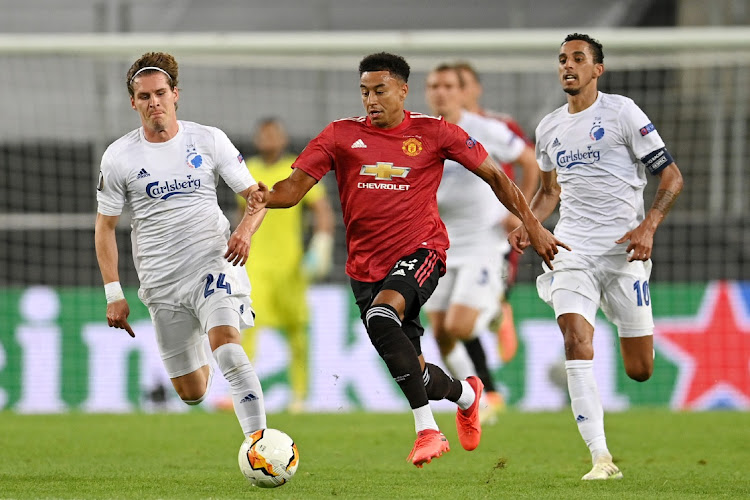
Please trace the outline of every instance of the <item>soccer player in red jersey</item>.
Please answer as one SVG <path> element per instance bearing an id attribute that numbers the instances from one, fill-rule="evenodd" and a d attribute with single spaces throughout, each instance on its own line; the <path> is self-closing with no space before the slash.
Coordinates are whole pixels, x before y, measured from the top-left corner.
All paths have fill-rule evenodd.
<path id="1" fill-rule="evenodd" d="M 478 403 L 484 386 L 476 376 L 463 381 L 454 380 L 436 365 L 426 363 L 421 353 L 420 338 L 424 330 L 419 321 L 420 308 L 431 294 L 444 270 L 449 237 L 438 213 L 436 195 L 445 159 L 454 159 L 486 181 L 503 204 L 524 222 L 536 250 L 549 266 L 560 246 L 567 248 L 534 218 L 521 192 L 493 161 L 481 145 L 460 128 L 441 119 L 404 110 L 404 101 L 408 93 L 409 64 L 401 57 L 386 52 L 366 56 L 359 64 L 361 97 L 367 116 L 335 120 L 311 141 L 295 162 L 290 176 L 274 185 L 271 191 L 266 187 L 247 204 L 249 213 L 267 208 L 284 208 L 297 204 L 308 190 L 330 170 L 335 170 L 345 225 L 348 256 L 346 268 L 355 298 L 371 341 L 409 402 L 414 415 L 417 438 L 409 458 L 418 468 L 449 450 L 448 442 L 437 426 L 428 401 L 446 399 L 457 403 L 457 433 L 463 447 L 470 451 L 478 446 L 481 432 L 478 416 Z"/>

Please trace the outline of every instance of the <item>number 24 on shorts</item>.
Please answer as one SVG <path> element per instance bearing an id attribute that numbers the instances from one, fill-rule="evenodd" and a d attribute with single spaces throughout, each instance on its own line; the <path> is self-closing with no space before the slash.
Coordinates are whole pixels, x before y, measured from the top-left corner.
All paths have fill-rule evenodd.
<path id="1" fill-rule="evenodd" d="M 225 273 L 220 273 L 216 282 L 216 288 L 212 289 L 211 287 L 214 281 L 214 277 L 213 274 L 208 274 L 206 277 L 206 282 L 204 290 L 204 298 L 206 298 L 212 294 L 218 289 L 225 289 L 227 294 L 231 294 L 231 287 L 229 282 L 225 282 Z"/>

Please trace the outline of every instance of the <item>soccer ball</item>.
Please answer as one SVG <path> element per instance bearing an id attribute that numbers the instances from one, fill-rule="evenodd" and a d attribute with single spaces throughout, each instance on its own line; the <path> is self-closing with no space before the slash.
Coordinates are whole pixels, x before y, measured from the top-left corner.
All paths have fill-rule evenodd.
<path id="1" fill-rule="evenodd" d="M 262 429 L 254 432 L 245 439 L 240 448 L 238 458 L 240 469 L 245 477 L 249 480 L 252 485 L 265 488 L 271 488 L 283 485 L 290 480 L 297 470 L 299 462 L 299 454 L 296 445 L 290 436 L 279 430 L 273 429 Z"/>

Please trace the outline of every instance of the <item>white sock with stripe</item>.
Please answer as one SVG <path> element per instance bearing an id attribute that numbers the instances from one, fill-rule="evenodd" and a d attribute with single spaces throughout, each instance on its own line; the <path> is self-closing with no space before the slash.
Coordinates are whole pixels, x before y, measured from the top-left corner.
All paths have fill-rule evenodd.
<path id="1" fill-rule="evenodd" d="M 228 343 L 220 346 L 213 351 L 213 355 L 222 373 L 230 386 L 234 409 L 243 432 L 246 436 L 256 430 L 266 428 L 266 419 L 263 394 L 260 382 L 244 350 L 239 344 Z"/>
<path id="2" fill-rule="evenodd" d="M 593 371 L 593 360 L 567 360 L 565 366 L 567 375 L 568 389 L 571 401 L 571 407 L 581 435 L 588 447 L 594 459 L 603 454 L 609 454 L 607 447 L 604 426 L 604 415 Z"/>

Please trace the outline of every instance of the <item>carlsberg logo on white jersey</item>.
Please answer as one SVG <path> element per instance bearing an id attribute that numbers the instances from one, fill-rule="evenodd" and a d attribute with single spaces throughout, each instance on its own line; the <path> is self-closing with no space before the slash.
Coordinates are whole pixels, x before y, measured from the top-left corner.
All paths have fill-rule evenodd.
<path id="1" fill-rule="evenodd" d="M 600 151 L 589 148 L 588 150 L 584 151 L 579 150 L 573 151 L 562 150 L 558 152 L 556 158 L 558 167 L 570 169 L 574 166 L 583 165 L 591 165 L 600 160 Z"/>
<path id="2" fill-rule="evenodd" d="M 187 179 L 183 180 L 174 179 L 170 181 L 158 181 L 147 184 L 146 188 L 146 192 L 148 196 L 155 199 L 160 198 L 165 200 L 172 196 L 176 195 L 193 193 L 200 187 L 201 183 L 200 179 L 192 179 L 192 176 L 188 176 Z"/>

